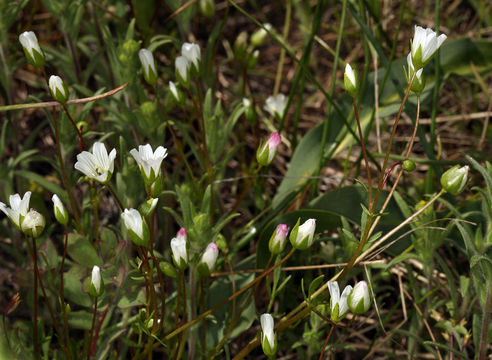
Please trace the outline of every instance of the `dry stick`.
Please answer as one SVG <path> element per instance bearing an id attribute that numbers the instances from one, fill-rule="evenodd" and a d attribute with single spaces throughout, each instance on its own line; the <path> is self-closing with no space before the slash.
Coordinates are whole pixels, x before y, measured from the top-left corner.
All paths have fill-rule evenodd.
<path id="1" fill-rule="evenodd" d="M 295 250 L 296 249 L 292 249 L 286 256 L 272 267 L 266 270 L 258 277 L 229 297 L 217 305 L 201 314 L 194 319 L 194 320 L 187 323 L 176 329 L 164 337 L 163 340 L 166 341 L 170 339 L 179 334 L 197 322 L 203 319 L 224 305 L 237 297 L 249 289 L 266 276 L 271 272 L 281 265 L 291 257 Z"/>
<path id="2" fill-rule="evenodd" d="M 355 260 L 354 265 L 359 263 L 365 258 L 377 247 L 402 228 L 412 221 L 431 205 L 441 196 L 446 192 L 442 189 L 441 192 L 436 195 L 420 209 L 407 219 L 387 234 L 373 244 L 369 249 L 364 252 Z M 278 331 L 282 331 L 294 323 L 303 318 L 308 314 L 310 310 L 305 301 L 304 301 L 283 318 L 274 328 Z M 233 360 L 243 359 L 251 351 L 260 344 L 259 338 L 255 338 L 234 357 Z M 323 285 L 322 287 L 312 294 L 311 299 L 314 299 L 327 291 Z M 329 280 L 331 281 L 335 281 L 341 277 L 343 272 L 342 270 Z"/>

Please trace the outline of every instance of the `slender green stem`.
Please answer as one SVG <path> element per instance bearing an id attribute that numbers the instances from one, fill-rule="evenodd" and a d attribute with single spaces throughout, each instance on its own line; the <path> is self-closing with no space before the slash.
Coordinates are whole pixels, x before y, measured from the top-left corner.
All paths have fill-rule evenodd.
<path id="1" fill-rule="evenodd" d="M 273 94 L 275 96 L 279 93 L 280 83 L 283 77 L 282 75 L 283 71 L 283 67 L 285 60 L 285 49 L 281 48 L 280 56 L 279 57 L 277 70 L 274 87 Z M 286 0 L 286 8 L 284 24 L 282 37 L 284 42 L 287 43 L 287 40 L 290 28 L 290 24 L 292 9 L 292 0 Z"/>
<path id="2" fill-rule="evenodd" d="M 229 214 L 233 213 L 244 199 L 249 189 L 256 178 L 262 167 L 259 163 L 256 169 L 252 176 L 249 179 L 240 195 L 237 198 L 234 204 L 229 212 Z"/>
<path id="3" fill-rule="evenodd" d="M 480 334 L 479 351 L 478 360 L 485 360 L 487 357 L 487 349 L 488 345 L 487 336 L 489 328 L 490 313 L 492 306 L 492 282 L 488 279 L 486 287 L 487 291 L 486 293 L 486 297 L 482 313 L 482 324 Z"/>
<path id="4" fill-rule="evenodd" d="M 95 322 L 97 315 L 98 298 L 96 295 L 94 302 L 94 309 L 93 314 L 91 327 L 90 334 L 89 340 L 90 338 L 89 344 L 91 344 L 92 344 Z M 87 360 L 89 360 L 91 355 L 90 345 L 89 345 L 87 351 Z"/>
<path id="5" fill-rule="evenodd" d="M 91 180 L 89 183 L 90 189 L 89 189 L 93 214 L 93 227 L 94 245 L 97 249 L 97 245 L 99 237 L 99 227 L 98 206 L 97 185 L 95 185 Z"/>
<path id="6" fill-rule="evenodd" d="M 33 251 L 32 255 L 33 261 L 34 291 L 33 298 L 33 337 L 34 347 L 33 358 L 37 360 L 40 358 L 40 350 L 38 332 L 38 326 L 37 322 L 38 316 L 38 273 L 37 259 L 35 238 L 32 236 L 32 247 Z M 28 241 L 30 239 L 25 239 Z"/>
<path id="7" fill-rule="evenodd" d="M 371 172 L 369 167 L 369 163 L 367 155 L 366 150 L 365 144 L 362 131 L 361 128 L 358 111 L 355 96 L 353 99 L 353 104 L 356 121 L 357 123 L 360 140 L 361 146 L 363 153 L 366 170 L 367 174 L 368 182 L 368 203 L 371 204 L 372 200 L 372 183 Z"/>
<path id="8" fill-rule="evenodd" d="M 107 188 L 109 189 L 112 195 L 118 204 L 119 207 L 121 211 L 124 211 L 125 207 L 123 206 L 122 202 L 118 196 L 116 192 L 113 188 L 109 182 L 107 183 L 106 184 Z"/>
<path id="9" fill-rule="evenodd" d="M 76 131 L 79 143 L 79 149 L 81 152 L 88 149 L 86 144 L 84 140 L 81 132 L 77 125 L 70 114 L 67 107 L 66 108 L 66 104 L 62 104 L 62 106 L 71 123 L 75 130 Z"/>
<path id="10" fill-rule="evenodd" d="M 68 240 L 68 227 L 66 224 L 65 229 L 64 243 L 62 260 L 60 267 L 60 297 L 61 301 L 60 301 L 62 309 L 61 309 L 63 316 L 64 329 L 65 341 L 66 353 L 69 354 L 69 359 L 71 359 L 71 354 L 69 350 L 70 343 L 69 332 L 68 319 L 66 305 L 64 297 L 64 265 L 66 257 L 67 252 Z"/>

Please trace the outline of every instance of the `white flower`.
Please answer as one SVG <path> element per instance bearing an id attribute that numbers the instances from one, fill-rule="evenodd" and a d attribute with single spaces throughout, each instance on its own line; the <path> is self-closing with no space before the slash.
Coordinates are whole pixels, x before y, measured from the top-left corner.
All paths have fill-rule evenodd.
<path id="1" fill-rule="evenodd" d="M 42 50 L 39 45 L 37 38 L 34 32 L 30 31 L 26 31 L 19 35 L 19 40 L 26 54 L 28 61 L 35 66 L 42 67 L 44 64 L 44 54 Z"/>
<path id="2" fill-rule="evenodd" d="M 182 46 L 181 51 L 182 54 L 191 64 L 192 62 L 195 67 L 197 71 L 199 68 L 199 63 L 201 59 L 201 51 L 199 45 L 192 43 L 188 43 L 184 42 Z"/>
<path id="3" fill-rule="evenodd" d="M 297 249 L 304 250 L 311 246 L 314 240 L 314 236 L 316 224 L 316 219 L 308 219 L 305 223 L 299 226 L 299 220 L 294 228 L 291 232 L 290 236 L 290 240 L 293 247 Z"/>
<path id="4" fill-rule="evenodd" d="M 266 356 L 273 356 L 276 351 L 276 347 L 277 343 L 274 331 L 274 322 L 273 318 L 270 314 L 266 313 L 261 315 L 260 320 L 262 332 L 261 341 L 263 350 Z"/>
<path id="5" fill-rule="evenodd" d="M 188 263 L 186 244 L 187 236 L 186 229 L 181 228 L 178 232 L 176 237 L 171 240 L 170 244 L 174 261 L 177 267 L 184 271 Z"/>
<path id="6" fill-rule="evenodd" d="M 147 50 L 149 49 L 142 48 L 139 52 L 139 58 L 141 62 L 144 72 L 144 76 L 147 82 L 152 85 L 156 83 L 157 79 L 157 73 L 153 56 L 151 51 Z"/>
<path id="7" fill-rule="evenodd" d="M 121 216 L 131 238 L 134 243 L 138 245 L 146 246 L 148 242 L 149 238 L 148 230 L 146 225 L 139 211 L 135 209 L 131 208 L 132 209 L 125 209 Z"/>
<path id="8" fill-rule="evenodd" d="M 22 222 L 21 228 L 24 234 L 31 236 L 35 238 L 39 236 L 43 231 L 46 224 L 44 216 L 38 212 L 33 209 L 31 209 L 25 216 Z"/>
<path id="9" fill-rule="evenodd" d="M 351 311 L 355 314 L 363 314 L 369 309 L 371 301 L 369 293 L 369 289 L 367 284 L 364 280 L 356 284 L 350 293 L 348 297 L 348 305 Z"/>
<path id="10" fill-rule="evenodd" d="M 429 28 L 425 29 L 421 27 L 416 25 L 415 30 L 414 36 L 411 47 L 411 51 L 413 63 L 418 70 L 428 63 L 434 54 L 446 39 L 448 37 L 444 34 L 442 34 L 437 37 L 436 32 Z"/>
<path id="11" fill-rule="evenodd" d="M 244 98 L 242 99 L 243 107 L 245 108 L 249 108 L 251 106 L 251 102 L 248 98 Z"/>
<path id="12" fill-rule="evenodd" d="M 275 96 L 270 96 L 266 99 L 266 103 L 265 104 L 264 109 L 268 112 L 273 116 L 277 116 L 282 117 L 284 114 L 286 107 L 287 103 L 287 99 L 284 94 L 279 93 Z"/>
<path id="13" fill-rule="evenodd" d="M 150 144 L 145 145 L 139 145 L 138 150 L 134 149 L 131 150 L 130 153 L 138 164 L 147 182 L 151 184 L 155 181 L 159 174 L 162 161 L 167 155 L 167 149 L 161 146 L 156 148 L 154 153 Z"/>
<path id="14" fill-rule="evenodd" d="M 189 79 L 189 70 L 190 64 L 189 60 L 185 57 L 184 56 L 180 56 L 175 59 L 175 66 L 178 78 L 184 87 L 188 83 Z"/>
<path id="15" fill-rule="evenodd" d="M 6 206 L 3 202 L 0 202 L 0 210 L 4 212 L 19 229 L 21 228 L 21 224 L 29 209 L 29 203 L 31 195 L 30 190 L 23 195 L 25 196 L 21 199 L 20 194 L 10 195 L 9 200 L 10 208 Z"/>
<path id="16" fill-rule="evenodd" d="M 63 225 L 66 225 L 68 221 L 68 214 L 65 207 L 59 198 L 55 193 L 52 197 L 52 202 L 53 200 L 55 219 L 56 217 L 57 221 Z"/>
<path id="17" fill-rule="evenodd" d="M 211 272 L 214 268 L 218 255 L 219 249 L 218 251 L 218 246 L 213 242 L 211 242 L 207 247 L 201 258 L 201 263 L 203 263 L 207 265 L 209 272 Z"/>
<path id="18" fill-rule="evenodd" d="M 352 286 L 347 285 L 343 291 L 341 297 L 340 294 L 339 286 L 337 282 L 328 281 L 327 284 L 331 299 L 330 298 L 331 320 L 337 322 L 341 321 L 345 316 L 349 309 L 347 301 L 349 295 L 352 290 Z"/>
<path id="19" fill-rule="evenodd" d="M 109 156 L 103 143 L 97 142 L 93 144 L 93 153 L 85 151 L 77 155 L 77 161 L 73 167 L 85 174 L 87 176 L 101 183 L 107 183 L 110 179 L 114 170 L 114 160 L 116 156 L 116 150 L 114 149 L 110 152 Z"/>
<path id="20" fill-rule="evenodd" d="M 49 87 L 53 97 L 58 101 L 62 103 L 66 102 L 66 101 L 68 97 L 67 90 L 62 80 L 59 76 L 53 75 L 51 75 L 49 79 Z"/>

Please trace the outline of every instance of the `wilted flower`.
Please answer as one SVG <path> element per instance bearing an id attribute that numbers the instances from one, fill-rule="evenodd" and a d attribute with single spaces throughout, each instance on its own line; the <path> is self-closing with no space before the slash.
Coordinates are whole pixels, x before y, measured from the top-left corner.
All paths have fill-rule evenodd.
<path id="1" fill-rule="evenodd" d="M 352 286 L 347 285 L 340 296 L 339 286 L 337 282 L 328 281 L 327 285 L 330 295 L 331 320 L 335 322 L 341 321 L 345 316 L 349 310 L 347 301 L 349 295 L 352 290 Z"/>
<path id="2" fill-rule="evenodd" d="M 184 56 L 180 56 L 175 59 L 175 62 L 176 76 L 180 84 L 186 88 L 188 88 L 190 79 L 190 64 L 189 60 L 185 57 Z"/>
<path id="3" fill-rule="evenodd" d="M 55 193 L 52 197 L 52 201 L 54 206 L 53 208 L 55 217 L 58 222 L 63 225 L 67 224 L 69 219 L 67 211 L 65 207 L 59 198 Z"/>
<path id="4" fill-rule="evenodd" d="M 190 43 L 188 43 L 184 42 L 181 49 L 182 56 L 184 56 L 189 62 L 193 64 L 195 71 L 199 72 L 201 57 L 201 52 L 200 48 L 198 44 Z"/>
<path id="5" fill-rule="evenodd" d="M 143 48 L 139 50 L 139 58 L 141 62 L 144 72 L 144 77 L 148 84 L 154 86 L 156 83 L 158 78 L 154 60 L 152 52 L 147 49 Z"/>
<path id="6" fill-rule="evenodd" d="M 60 77 L 55 75 L 51 75 L 49 79 L 49 87 L 52 95 L 55 100 L 63 104 L 67 101 L 68 97 L 68 91 L 65 85 Z"/>
<path id="7" fill-rule="evenodd" d="M 453 195 L 456 195 L 462 192 L 465 188 L 467 183 L 468 177 L 469 167 L 467 166 L 460 167 L 459 165 L 455 165 L 455 166 L 447 170 L 441 177 L 441 184 L 444 190 L 448 192 Z"/>
<path id="8" fill-rule="evenodd" d="M 213 271 L 218 255 L 219 250 L 217 244 L 213 242 L 211 242 L 207 247 L 201 258 L 200 264 L 202 264 L 207 267 L 206 272 L 209 274 Z"/>
<path id="9" fill-rule="evenodd" d="M 101 277 L 100 270 L 99 266 L 94 266 L 92 270 L 91 279 L 91 281 L 89 285 L 89 292 L 92 296 L 97 297 L 101 295 L 104 291 L 104 283 Z"/>
<path id="10" fill-rule="evenodd" d="M 448 37 L 444 34 L 437 36 L 436 32 L 429 28 L 425 29 L 419 26 L 415 26 L 415 31 L 413 40 L 411 46 L 411 53 L 412 61 L 416 69 L 420 69 L 428 63 L 431 59 L 434 54 L 446 39 Z"/>
<path id="11" fill-rule="evenodd" d="M 264 144 L 260 144 L 257 151 L 257 160 L 260 165 L 264 166 L 268 166 L 272 162 L 274 158 L 277 153 L 278 148 L 281 143 L 281 137 L 277 132 L 273 132 L 268 139 Z"/>
<path id="12" fill-rule="evenodd" d="M 371 301 L 369 291 L 368 285 L 365 281 L 361 281 L 356 284 L 350 293 L 348 297 L 348 305 L 350 310 L 355 314 L 363 314 L 369 309 Z"/>
<path id="13" fill-rule="evenodd" d="M 266 103 L 265 104 L 264 109 L 268 112 L 273 116 L 283 117 L 286 107 L 287 103 L 287 99 L 284 94 L 279 93 L 275 96 L 270 96 L 266 99 Z"/>
<path id="14" fill-rule="evenodd" d="M 269 242 L 269 249 L 272 254 L 276 255 L 281 253 L 284 249 L 287 236 L 289 231 L 289 227 L 285 224 L 278 224 L 275 231 L 272 235 Z"/>
<path id="15" fill-rule="evenodd" d="M 185 228 L 181 228 L 178 232 L 176 237 L 171 240 L 170 244 L 174 261 L 176 265 L 179 269 L 183 270 L 187 267 L 188 263 L 187 251 L 186 246 L 187 237 L 187 233 Z"/>
<path id="16" fill-rule="evenodd" d="M 116 156 L 116 150 L 114 149 L 110 152 L 109 156 L 103 143 L 97 142 L 93 144 L 93 153 L 85 151 L 77 155 L 77 161 L 74 166 L 75 168 L 83 173 L 90 178 L 102 183 L 107 183 L 110 179 L 114 170 L 114 160 Z"/>
<path id="17" fill-rule="evenodd" d="M 273 356 L 276 352 L 277 348 L 277 341 L 276 336 L 274 332 L 274 322 L 273 318 L 270 314 L 266 313 L 261 315 L 260 320 L 262 332 L 261 339 L 262 348 L 264 353 L 269 357 Z"/>
<path id="18" fill-rule="evenodd" d="M 44 53 L 40 47 L 36 36 L 34 32 L 30 31 L 26 31 L 19 35 L 19 40 L 22 46 L 25 53 L 27 59 L 33 66 L 41 68 L 45 62 L 45 57 Z"/>
<path id="19" fill-rule="evenodd" d="M 10 208 L 6 206 L 3 202 L 0 202 L 0 210 L 4 212 L 10 219 L 17 228 L 21 229 L 21 224 L 29 209 L 29 203 L 31 195 L 30 190 L 23 195 L 25 196 L 21 199 L 20 194 L 10 195 L 9 200 Z"/>
<path id="20" fill-rule="evenodd" d="M 290 241 L 293 247 L 299 250 L 304 250 L 311 246 L 314 240 L 314 236 L 316 224 L 316 219 L 309 219 L 303 224 L 299 226 L 300 218 L 291 232 L 290 237 Z"/>
<path id="21" fill-rule="evenodd" d="M 38 237 L 43 231 L 46 224 L 44 216 L 35 210 L 31 209 L 25 216 L 21 224 L 21 228 L 24 233 L 25 234 L 34 238 Z"/>
<path id="22" fill-rule="evenodd" d="M 125 226 L 133 242 L 137 245 L 143 246 L 147 246 L 149 241 L 149 231 L 147 225 L 138 210 L 131 208 L 133 209 L 125 209 L 121 216 L 123 220 Z"/>
<path id="23" fill-rule="evenodd" d="M 151 185 L 156 179 L 159 175 L 162 161 L 167 155 L 167 149 L 161 146 L 156 148 L 154 153 L 150 144 L 140 145 L 139 144 L 138 151 L 135 149 L 131 149 L 130 153 L 138 164 L 146 183 Z"/>
<path id="24" fill-rule="evenodd" d="M 356 76 L 350 64 L 348 63 L 347 63 L 345 68 L 344 79 L 344 85 L 347 92 L 353 97 L 355 97 L 357 93 L 357 81 Z"/>

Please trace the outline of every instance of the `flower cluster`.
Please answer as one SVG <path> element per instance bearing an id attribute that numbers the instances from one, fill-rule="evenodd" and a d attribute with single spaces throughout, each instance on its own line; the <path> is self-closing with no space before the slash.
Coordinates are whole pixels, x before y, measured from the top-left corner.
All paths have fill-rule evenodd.
<path id="1" fill-rule="evenodd" d="M 369 309 L 371 301 L 369 293 L 369 289 L 367 283 L 364 281 L 358 282 L 353 288 L 351 285 L 347 285 L 340 296 L 339 283 L 330 281 L 327 284 L 330 295 L 330 302 L 331 320 L 336 323 L 341 321 L 345 317 L 349 310 L 356 314 L 363 314 Z"/>

